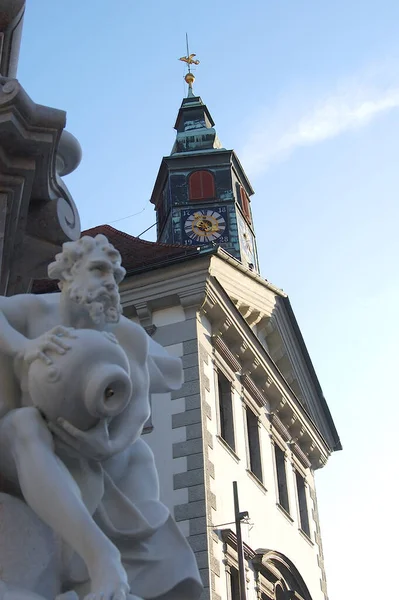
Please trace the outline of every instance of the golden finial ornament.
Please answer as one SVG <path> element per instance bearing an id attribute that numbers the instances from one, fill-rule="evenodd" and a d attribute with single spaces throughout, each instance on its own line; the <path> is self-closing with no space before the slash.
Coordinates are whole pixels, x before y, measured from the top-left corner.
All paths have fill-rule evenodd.
<path id="1" fill-rule="evenodd" d="M 191 87 L 195 80 L 195 77 L 192 72 L 188 72 L 184 77 L 187 84 Z"/>
<path id="2" fill-rule="evenodd" d="M 185 62 L 187 65 L 188 71 L 184 78 L 189 87 L 189 95 L 192 94 L 192 86 L 195 80 L 195 77 L 191 71 L 191 65 L 197 65 L 201 62 L 199 60 L 194 58 L 197 55 L 194 53 L 189 54 L 188 36 L 186 32 L 186 38 L 187 56 L 180 57 L 179 60 Z"/>

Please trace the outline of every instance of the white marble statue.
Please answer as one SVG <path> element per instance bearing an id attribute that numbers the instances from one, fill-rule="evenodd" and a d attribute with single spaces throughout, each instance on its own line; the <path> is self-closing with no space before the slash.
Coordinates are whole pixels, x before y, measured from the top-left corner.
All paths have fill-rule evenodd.
<path id="1" fill-rule="evenodd" d="M 60 293 L 37 295 L 29 294 L 0 298 L 0 600 L 151 600 L 197 600 L 202 589 L 194 555 L 165 506 L 159 502 L 158 480 L 152 452 L 140 436 L 150 412 L 149 393 L 180 388 L 182 375 L 180 360 L 170 356 L 135 323 L 121 316 L 118 284 L 125 274 L 119 254 L 103 235 L 66 243 L 49 268 L 49 277 L 59 280 Z"/>

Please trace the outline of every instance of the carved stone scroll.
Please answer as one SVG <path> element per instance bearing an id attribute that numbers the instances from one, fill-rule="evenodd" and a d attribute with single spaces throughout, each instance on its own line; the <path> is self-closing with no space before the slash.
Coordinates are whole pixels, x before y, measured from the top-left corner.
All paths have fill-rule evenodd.
<path id="1" fill-rule="evenodd" d="M 80 223 L 78 213 L 73 200 L 61 177 L 75 169 L 80 162 L 81 154 L 80 145 L 72 135 L 64 131 L 66 112 L 34 103 L 17 80 L 0 76 L 0 290 L 0 294 L 9 295 L 28 291 L 32 279 L 45 277 L 47 264 L 65 241 L 78 239 L 80 235 Z"/>

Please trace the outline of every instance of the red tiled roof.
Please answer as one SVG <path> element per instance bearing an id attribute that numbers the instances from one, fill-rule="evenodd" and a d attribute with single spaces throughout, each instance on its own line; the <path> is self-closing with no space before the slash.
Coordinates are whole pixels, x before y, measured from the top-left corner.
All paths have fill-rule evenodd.
<path id="1" fill-rule="evenodd" d="M 146 241 L 118 230 L 108 225 L 101 225 L 82 232 L 82 235 L 88 235 L 93 237 L 99 234 L 105 235 L 113 246 L 120 252 L 122 259 L 122 263 L 128 274 L 133 271 L 149 269 L 174 259 L 182 258 L 194 255 L 199 254 L 197 247 L 188 247 L 180 245 Z M 33 282 L 32 293 L 46 293 L 56 291 L 57 287 L 57 283 L 51 280 L 44 279 Z"/>

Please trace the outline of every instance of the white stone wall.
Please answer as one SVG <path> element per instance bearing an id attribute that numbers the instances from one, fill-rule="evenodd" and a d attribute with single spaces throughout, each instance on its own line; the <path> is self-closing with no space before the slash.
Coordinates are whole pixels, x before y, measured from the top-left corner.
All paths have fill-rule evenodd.
<path id="1" fill-rule="evenodd" d="M 246 393 L 246 400 L 260 416 L 260 439 L 263 479 L 263 485 L 249 472 L 244 397 L 239 375 L 235 374 L 220 358 L 216 358 L 212 342 L 212 326 L 205 317 L 199 319 L 196 310 L 175 306 L 151 312 L 152 323 L 156 326 L 154 338 L 172 354 L 182 358 L 184 370 L 184 384 L 179 392 L 152 395 L 152 430 L 143 437 L 153 450 L 159 474 L 162 501 L 168 506 L 195 552 L 205 588 L 203 599 L 229 600 L 224 549 L 220 530 L 229 528 L 235 531 L 232 481 L 237 480 L 240 499 L 240 510 L 249 512 L 249 524 L 242 524 L 243 540 L 254 551 L 260 548 L 275 550 L 287 556 L 299 570 L 314 600 L 325 600 L 321 585 L 322 574 L 318 564 L 318 552 L 316 525 L 313 519 L 313 501 L 307 488 L 311 542 L 299 529 L 299 516 L 293 463 L 297 460 L 272 428 L 264 407 L 257 406 Z M 231 451 L 220 437 L 218 407 L 216 368 L 220 364 L 233 383 L 235 438 L 235 452 Z M 272 439 L 273 435 L 287 450 L 287 476 L 290 501 L 290 519 L 278 505 Z M 247 600 L 256 600 L 255 574 L 251 566 L 247 572 Z M 308 468 L 305 481 L 313 488 L 313 475 Z"/>
<path id="2" fill-rule="evenodd" d="M 205 399 L 210 408 L 210 414 L 207 419 L 207 429 L 213 439 L 213 448 L 209 449 L 209 458 L 214 468 L 214 477 L 209 478 L 210 492 L 216 497 L 215 508 L 210 509 L 212 530 L 216 531 L 227 528 L 235 530 L 234 519 L 233 493 L 232 482 L 237 480 L 241 511 L 248 511 L 250 524 L 242 526 L 243 541 L 254 550 L 265 548 L 277 551 L 287 556 L 295 565 L 305 581 L 314 600 L 325 600 L 321 587 L 321 572 L 318 565 L 318 547 L 315 542 L 316 526 L 312 516 L 312 502 L 308 489 L 307 495 L 312 542 L 299 529 L 299 516 L 293 463 L 294 459 L 286 445 L 288 457 L 286 462 L 290 507 L 290 519 L 277 504 L 277 486 L 274 463 L 274 454 L 271 436 L 271 425 L 264 408 L 258 408 L 261 422 L 260 429 L 260 442 L 262 462 L 263 486 L 249 471 L 247 448 L 245 418 L 245 408 L 239 376 L 230 371 L 229 375 L 233 383 L 233 399 L 235 434 L 235 452 L 231 451 L 219 434 L 217 379 L 215 369 L 215 362 L 209 340 L 210 325 L 204 317 L 199 327 L 199 342 L 208 352 L 207 362 L 200 366 L 211 383 Z M 219 597 L 223 600 L 228 600 L 226 575 L 224 565 L 223 543 L 213 535 L 210 542 L 210 550 L 214 563 L 217 561 L 212 575 L 215 598 Z M 254 577 L 253 571 L 248 571 L 247 600 L 256 600 Z M 313 487 L 314 483 L 312 473 L 307 469 L 306 480 Z M 224 372 L 229 371 L 228 365 L 224 364 Z M 224 361 L 216 360 L 219 364 Z"/>

